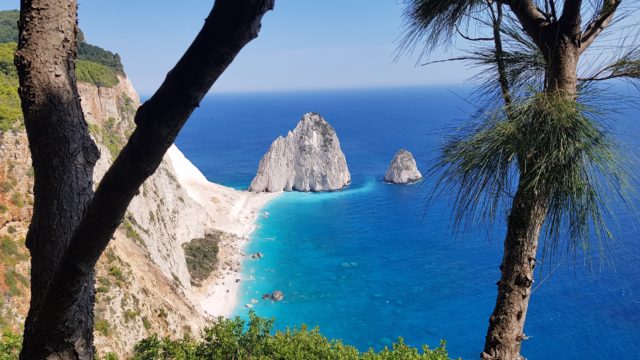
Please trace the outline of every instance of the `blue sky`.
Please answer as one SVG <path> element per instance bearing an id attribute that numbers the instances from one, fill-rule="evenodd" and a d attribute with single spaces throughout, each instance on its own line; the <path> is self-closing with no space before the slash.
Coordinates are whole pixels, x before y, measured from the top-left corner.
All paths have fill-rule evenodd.
<path id="1" fill-rule="evenodd" d="M 265 16 L 261 34 L 245 48 L 214 86 L 213 91 L 220 92 L 302 90 L 447 84 L 462 84 L 473 72 L 460 63 L 442 63 L 424 67 L 416 66 L 417 56 L 405 56 L 394 62 L 394 54 L 401 31 L 403 0 L 276 0 L 276 9 Z M 120 54 L 127 73 L 140 93 L 146 95 L 153 93 L 196 35 L 213 4 L 213 0 L 153 1 L 127 0 L 79 0 L 79 21 L 88 41 Z M 446 58 L 456 54 L 449 50 L 441 50 L 430 55 L 432 60 Z M 3 0 L 0 9 L 19 8 L 19 0 Z M 639 17 L 637 11 L 628 22 L 638 24 Z"/>
<path id="2" fill-rule="evenodd" d="M 416 57 L 406 57 L 394 62 L 393 55 L 401 28 L 402 3 L 396 0 L 276 0 L 276 9 L 266 15 L 260 35 L 244 49 L 214 87 L 214 91 L 224 92 L 345 88 L 461 83 L 466 73 L 463 66 L 446 64 L 427 67 L 416 67 Z M 148 94 L 153 92 L 193 39 L 213 4 L 212 0 L 167 1 L 108 0 L 79 0 L 79 21 L 88 41 L 120 54 L 127 73 L 140 93 Z M 19 8 L 19 0 L 2 0 L 2 8 Z"/>

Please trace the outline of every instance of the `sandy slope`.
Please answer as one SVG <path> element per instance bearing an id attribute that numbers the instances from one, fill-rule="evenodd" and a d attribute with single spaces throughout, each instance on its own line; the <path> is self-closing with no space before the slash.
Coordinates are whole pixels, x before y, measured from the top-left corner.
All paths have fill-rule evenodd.
<path id="1" fill-rule="evenodd" d="M 211 182 L 173 145 L 168 152 L 169 157 L 178 177 L 178 181 L 186 188 L 188 195 L 205 208 L 211 219 L 213 228 L 233 234 L 237 236 L 228 242 L 220 244 L 219 260 L 220 266 L 213 279 L 205 284 L 201 290 L 195 289 L 196 297 L 205 312 L 213 316 L 230 316 L 237 305 L 239 289 L 241 278 L 241 264 L 245 255 L 243 250 L 248 242 L 250 234 L 255 228 L 255 222 L 262 208 L 270 201 L 277 197 L 280 193 L 252 193 L 245 191 L 240 191 Z"/>

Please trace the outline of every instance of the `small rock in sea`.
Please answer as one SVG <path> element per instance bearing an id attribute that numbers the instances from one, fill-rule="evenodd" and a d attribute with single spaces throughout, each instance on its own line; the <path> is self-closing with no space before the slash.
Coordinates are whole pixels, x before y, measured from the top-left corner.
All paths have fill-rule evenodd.
<path id="1" fill-rule="evenodd" d="M 272 294 L 266 293 L 262 295 L 262 299 L 271 299 L 271 295 Z"/>
<path id="2" fill-rule="evenodd" d="M 422 175 L 417 168 L 415 160 L 409 151 L 401 149 L 395 155 L 384 177 L 384 181 L 396 184 L 408 184 L 422 179 Z"/>
<path id="3" fill-rule="evenodd" d="M 253 259 L 259 259 L 263 257 L 264 255 L 260 252 L 258 252 L 251 255 L 252 260 Z"/>
<path id="4" fill-rule="evenodd" d="M 271 299 L 274 301 L 278 302 L 283 300 L 284 296 L 284 294 L 279 290 L 275 290 L 271 295 Z"/>
<path id="5" fill-rule="evenodd" d="M 257 299 L 253 298 L 250 300 L 251 304 L 257 304 L 259 301 Z"/>

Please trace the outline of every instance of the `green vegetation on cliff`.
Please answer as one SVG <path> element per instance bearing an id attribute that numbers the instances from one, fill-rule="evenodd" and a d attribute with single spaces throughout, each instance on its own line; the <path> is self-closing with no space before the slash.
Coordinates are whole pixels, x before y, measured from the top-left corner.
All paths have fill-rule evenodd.
<path id="1" fill-rule="evenodd" d="M 5 11 L 0 11 L 0 43 L 11 42 L 17 42 L 18 38 L 18 31 L 17 24 L 19 17 L 19 10 L 7 10 Z"/>
<path id="2" fill-rule="evenodd" d="M 17 126 L 18 124 L 22 124 L 22 115 L 18 93 L 18 80 L 16 71 L 13 62 L 13 54 L 15 50 L 16 44 L 12 42 L 0 44 L 0 131 L 6 131 Z"/>
<path id="3" fill-rule="evenodd" d="M 85 60 L 76 60 L 76 75 L 78 81 L 93 84 L 99 87 L 112 87 L 118 84 L 119 81 L 115 70 L 99 63 Z"/>
<path id="4" fill-rule="evenodd" d="M 0 130 L 5 131 L 12 127 L 17 120 L 21 120 L 21 113 L 16 89 L 18 83 L 17 76 L 13 62 L 13 56 L 18 38 L 18 31 L 17 24 L 19 17 L 19 10 L 0 11 L 0 72 L 2 76 L 0 80 Z M 80 31 L 78 37 L 78 50 L 76 66 L 76 72 L 78 81 L 89 83 L 101 87 L 112 87 L 119 82 L 117 75 L 124 75 L 124 69 L 119 55 L 94 45 L 87 43 L 84 39 L 84 34 Z M 14 116 L 19 113 L 18 119 Z"/>
<path id="5" fill-rule="evenodd" d="M 444 341 L 437 349 L 430 349 L 425 346 L 419 349 L 406 345 L 401 338 L 390 349 L 386 348 L 379 352 L 370 350 L 364 354 L 352 346 L 346 345 L 337 340 L 330 340 L 320 334 L 318 329 L 310 329 L 303 325 L 300 329 L 272 332 L 273 320 L 257 317 L 254 313 L 250 313 L 250 319 L 248 323 L 238 317 L 231 319 L 220 318 L 214 326 L 204 330 L 201 341 L 190 338 L 175 340 L 153 336 L 143 340 L 134 347 L 134 360 L 178 359 L 205 360 L 228 359 L 232 357 L 239 360 L 260 359 L 302 360 L 307 359 L 378 360 L 449 360 Z"/>

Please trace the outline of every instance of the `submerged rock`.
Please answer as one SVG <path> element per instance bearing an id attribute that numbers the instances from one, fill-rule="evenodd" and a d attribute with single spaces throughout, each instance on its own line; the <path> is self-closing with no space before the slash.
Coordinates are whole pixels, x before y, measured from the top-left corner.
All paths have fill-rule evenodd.
<path id="1" fill-rule="evenodd" d="M 422 175 L 417 168 L 416 162 L 412 155 L 408 150 L 400 149 L 395 155 L 384 177 L 384 181 L 396 184 L 405 184 L 414 182 L 422 179 Z"/>
<path id="2" fill-rule="evenodd" d="M 334 129 L 320 114 L 311 112 L 304 115 L 294 130 L 289 132 L 286 137 L 279 136 L 272 144 L 269 150 L 263 157 L 260 162 L 257 174 L 249 187 L 249 191 L 255 192 L 300 191 L 330 191 L 342 189 L 350 183 L 351 179 L 344 154 L 341 150 L 339 141 Z"/>
<path id="3" fill-rule="evenodd" d="M 274 301 L 278 302 L 283 300 L 284 296 L 283 292 L 279 290 L 275 290 L 271 295 L 271 299 Z"/>

